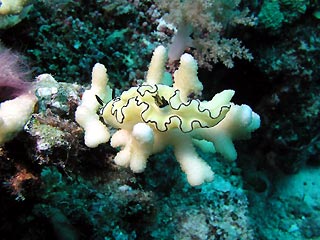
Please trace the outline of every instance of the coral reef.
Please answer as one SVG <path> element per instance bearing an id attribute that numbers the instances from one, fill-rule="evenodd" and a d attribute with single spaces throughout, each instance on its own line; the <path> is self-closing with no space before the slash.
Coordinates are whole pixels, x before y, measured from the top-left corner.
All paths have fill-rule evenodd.
<path id="1" fill-rule="evenodd" d="M 277 31 L 281 28 L 283 24 L 290 24 L 298 20 L 301 15 L 305 14 L 306 11 L 310 4 L 310 0 L 267 0 L 263 2 L 259 15 L 258 13 L 259 24 L 262 27 L 270 29 L 273 31 Z"/>
<path id="2" fill-rule="evenodd" d="M 89 2 L 84 0 L 78 1 L 65 1 L 56 0 L 52 1 L 37 1 L 32 10 L 28 15 L 26 20 L 9 30 L 17 33 L 14 38 L 9 34 L 2 37 L 4 43 L 12 45 L 20 50 L 24 48 L 24 54 L 32 65 L 36 75 L 47 73 L 55 75 L 58 81 L 85 83 L 90 76 L 90 69 L 97 61 L 108 65 L 112 79 L 119 79 L 123 78 L 133 80 L 136 74 L 139 76 L 140 72 L 134 73 L 138 69 L 143 69 L 145 63 L 140 56 L 149 56 L 153 48 L 152 35 L 142 33 L 151 32 L 156 26 L 150 19 L 150 15 L 141 13 L 147 11 L 150 4 L 142 1 L 136 4 L 125 1 L 100 1 Z M 129 83 L 122 81 L 112 83 L 118 87 L 127 85 Z M 144 22 L 152 22 L 146 26 Z M 23 43 L 18 39 L 24 39 Z M 130 26 L 126 25 L 129 20 Z"/>
<path id="3" fill-rule="evenodd" d="M 200 0 L 117 0 L 43 0 L 37 1 L 1 0 L 0 12 L 17 3 L 20 7 L 9 14 L 0 14 L 0 112 L 1 116 L 0 133 L 5 133 L 0 148 L 0 239 L 102 239 L 198 239 L 290 239 L 319 239 L 320 198 L 319 193 L 320 160 L 319 109 L 320 103 L 319 66 L 319 1 L 301 0 L 266 0 L 262 1 Z M 241 123 L 249 123 L 252 110 L 246 105 L 237 106 L 229 101 L 246 103 L 259 113 L 261 126 L 250 140 L 239 142 L 232 140 L 231 132 L 244 127 Z M 170 59 L 173 53 L 182 59 L 167 62 L 164 48 L 159 47 L 148 68 L 152 51 L 158 45 L 170 47 Z M 225 124 L 238 113 L 245 118 L 237 118 L 239 125 L 229 130 L 235 123 Z M 204 163 L 200 169 L 186 170 L 195 163 Z M 81 112 L 83 119 L 77 123 L 74 118 Z M 15 126 L 15 131 L 7 132 L 8 126 Z M 181 175 L 181 167 L 189 173 Z M 103 144 L 110 138 L 112 144 Z"/>

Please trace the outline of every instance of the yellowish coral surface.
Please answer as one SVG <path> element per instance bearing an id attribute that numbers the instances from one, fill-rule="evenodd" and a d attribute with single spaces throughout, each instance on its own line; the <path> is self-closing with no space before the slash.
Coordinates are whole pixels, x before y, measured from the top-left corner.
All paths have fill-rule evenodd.
<path id="1" fill-rule="evenodd" d="M 24 7 L 29 1 L 30 0 L 1 0 L 0 11 L 0 15 L 17 14 L 21 12 Z"/>

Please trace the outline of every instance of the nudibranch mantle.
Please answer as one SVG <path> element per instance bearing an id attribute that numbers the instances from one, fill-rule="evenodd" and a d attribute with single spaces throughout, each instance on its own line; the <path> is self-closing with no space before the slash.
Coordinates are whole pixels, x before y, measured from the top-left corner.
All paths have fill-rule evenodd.
<path id="1" fill-rule="evenodd" d="M 178 129 L 185 133 L 190 132 L 196 128 L 209 128 L 214 126 L 222 120 L 231 107 L 230 100 L 235 91 L 227 90 L 215 96 L 210 102 L 202 102 L 197 99 L 193 99 L 186 102 L 182 102 L 180 96 L 180 90 L 161 84 L 147 85 L 145 84 L 137 87 L 133 87 L 127 91 L 123 92 L 121 96 L 109 102 L 102 110 L 102 115 L 106 122 L 118 128 L 130 130 L 136 123 L 143 122 L 147 124 L 156 131 L 165 132 L 169 130 Z M 224 103 L 215 104 L 215 100 L 222 97 L 223 94 Z"/>

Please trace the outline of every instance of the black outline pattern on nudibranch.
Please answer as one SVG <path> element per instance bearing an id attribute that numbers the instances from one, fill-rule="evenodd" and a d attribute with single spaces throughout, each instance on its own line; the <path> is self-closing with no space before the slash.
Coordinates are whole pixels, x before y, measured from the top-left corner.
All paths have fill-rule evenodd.
<path id="1" fill-rule="evenodd" d="M 161 98 L 157 93 L 155 96 L 151 96 L 154 98 L 155 102 L 155 103 L 159 108 L 163 108 L 169 105 L 169 102 L 162 96 Z"/>
<path id="2" fill-rule="evenodd" d="M 144 116 L 145 114 L 151 107 L 149 103 L 141 101 L 138 96 L 143 97 L 148 93 L 154 98 L 158 97 L 160 100 L 165 99 L 165 106 L 159 106 L 156 101 L 155 103 L 160 109 L 167 106 L 176 111 L 178 111 L 184 107 L 188 107 L 192 104 L 196 103 L 197 105 L 196 107 L 198 112 L 203 113 L 207 112 L 207 116 L 213 120 L 220 118 L 224 109 L 228 110 L 232 107 L 230 104 L 226 106 L 221 106 L 220 110 L 217 116 L 213 116 L 208 108 L 200 109 L 201 102 L 198 100 L 190 100 L 186 103 L 181 103 L 176 107 L 173 106 L 171 101 L 180 93 L 178 89 L 175 90 L 173 95 L 169 99 L 168 101 L 162 96 L 158 94 L 158 89 L 159 89 L 157 85 L 142 85 L 137 87 L 136 91 L 139 95 L 131 97 L 127 100 L 126 104 L 122 106 L 120 110 L 115 107 L 117 102 L 121 101 L 121 97 L 112 100 L 111 113 L 120 124 L 123 124 L 125 119 L 124 109 L 126 109 L 133 100 L 135 105 L 139 107 L 145 104 L 145 108 L 141 112 L 140 116 L 143 121 L 148 124 L 152 124 L 160 132 L 164 132 L 168 131 L 170 125 L 176 117 L 179 121 L 179 128 L 182 132 L 187 133 L 192 132 L 196 127 L 193 125 L 197 124 L 202 128 L 210 128 L 216 125 L 226 117 L 224 115 L 218 122 L 213 125 L 203 125 L 199 119 L 192 120 L 190 123 L 190 128 L 187 130 L 182 126 L 184 121 L 180 116 L 176 114 L 169 117 L 167 121 L 164 122 L 164 130 L 160 129 L 158 125 L 159 125 L 158 121 L 154 120 L 147 120 Z"/>

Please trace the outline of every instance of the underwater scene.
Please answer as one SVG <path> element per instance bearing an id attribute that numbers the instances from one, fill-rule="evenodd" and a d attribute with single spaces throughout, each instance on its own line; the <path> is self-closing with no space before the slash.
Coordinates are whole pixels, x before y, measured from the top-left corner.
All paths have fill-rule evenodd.
<path id="1" fill-rule="evenodd" d="M 320 240 L 320 1 L 316 0 L 0 0 L 0 240 L 7 240 L 278 240 Z"/>

